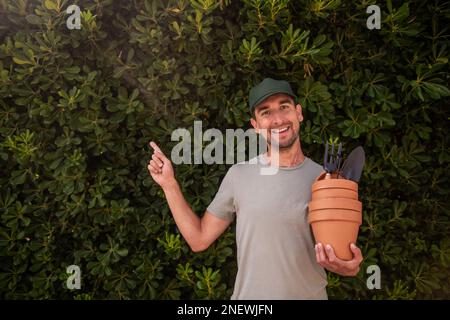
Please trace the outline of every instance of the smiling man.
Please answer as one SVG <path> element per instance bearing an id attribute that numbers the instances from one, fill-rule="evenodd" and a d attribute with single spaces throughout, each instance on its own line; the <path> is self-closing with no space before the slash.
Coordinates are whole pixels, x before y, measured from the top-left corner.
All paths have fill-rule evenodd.
<path id="1" fill-rule="evenodd" d="M 362 259 L 361 251 L 352 243 L 351 248 L 354 255 L 352 261 L 343 261 L 336 257 L 332 248 L 325 244 L 314 245 L 314 241 L 308 222 L 307 216 L 312 184 L 322 170 L 321 166 L 303 154 L 299 137 L 300 125 L 303 120 L 302 109 L 288 82 L 267 78 L 250 90 L 249 101 L 251 115 L 251 123 L 257 133 L 264 134 L 269 147 L 266 153 L 259 155 L 255 164 L 244 162 L 233 165 L 226 174 L 215 197 L 201 219 L 196 215 L 187 203 L 176 180 L 171 163 L 154 142 L 149 143 L 155 151 L 149 163 L 148 168 L 153 179 L 162 187 L 178 228 L 194 252 L 206 250 L 225 230 L 236 218 L 236 233 L 238 270 L 232 299 L 327 299 L 326 287 L 327 283 L 325 269 L 344 276 L 356 276 Z M 276 165 L 278 169 L 274 175 L 262 175 L 260 168 Z M 270 148 L 271 144 L 276 144 L 276 148 Z"/>

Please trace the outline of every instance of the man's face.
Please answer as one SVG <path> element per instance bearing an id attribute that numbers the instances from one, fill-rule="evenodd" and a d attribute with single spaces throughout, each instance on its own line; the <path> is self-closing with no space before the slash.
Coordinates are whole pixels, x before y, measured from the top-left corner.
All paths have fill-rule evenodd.
<path id="1" fill-rule="evenodd" d="M 255 107 L 255 118 L 251 118 L 251 123 L 257 133 L 261 132 L 265 137 L 269 146 L 272 142 L 277 144 L 279 148 L 290 148 L 299 137 L 300 124 L 303 120 L 301 105 L 295 105 L 292 97 L 285 94 L 276 94 L 269 97 Z M 267 129 L 267 137 L 264 131 L 259 129 Z"/>

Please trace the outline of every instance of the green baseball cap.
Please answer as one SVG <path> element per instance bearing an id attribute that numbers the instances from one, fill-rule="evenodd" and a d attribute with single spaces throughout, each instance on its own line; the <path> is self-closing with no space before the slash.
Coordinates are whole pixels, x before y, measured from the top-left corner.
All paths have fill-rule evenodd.
<path id="1" fill-rule="evenodd" d="M 255 86 L 250 90 L 249 97 L 249 101 L 250 113 L 253 113 L 254 108 L 260 103 L 264 100 L 270 96 L 275 94 L 282 93 L 286 94 L 290 96 L 294 99 L 294 103 L 297 99 L 297 96 L 293 92 L 292 88 L 288 82 L 283 80 L 277 80 L 270 78 L 265 78 L 264 80 Z"/>

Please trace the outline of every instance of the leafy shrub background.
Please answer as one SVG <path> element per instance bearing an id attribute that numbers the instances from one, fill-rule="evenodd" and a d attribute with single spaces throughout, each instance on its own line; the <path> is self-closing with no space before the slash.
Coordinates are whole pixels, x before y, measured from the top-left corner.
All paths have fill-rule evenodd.
<path id="1" fill-rule="evenodd" d="M 448 128 L 449 124 L 449 3 L 444 1 L 377 1 L 382 10 L 382 30 L 366 29 L 366 7 L 376 1 L 294 0 L 65 1 L 0 0 L 0 215 L 0 297 L 8 299 L 60 298 L 64 299 L 117 298 L 131 299 L 230 298 L 236 271 L 233 227 L 204 253 L 192 254 L 176 229 L 162 193 L 149 176 L 146 167 L 150 152 L 147 142 L 152 139 L 160 143 L 167 154 L 176 143 L 170 141 L 171 131 L 182 126 L 192 131 L 194 120 L 203 120 L 203 128 L 248 128 L 247 95 L 249 87 L 266 76 L 288 79 L 301 98 L 305 119 L 301 129 L 302 145 L 306 154 L 321 164 L 322 139 L 343 141 L 347 152 L 360 143 L 366 148 L 367 160 L 360 186 L 364 207 L 364 220 L 358 242 L 366 259 L 357 278 L 344 278 L 329 274 L 329 296 L 334 299 L 413 299 L 450 297 L 450 252 L 448 191 L 450 163 Z M 195 212 L 202 214 L 212 199 L 227 168 L 223 165 L 185 165 L 176 166 L 176 173 L 184 193 Z M 65 286 L 66 268 L 74 263 L 82 269 L 82 289 L 70 291 Z M 71 4 L 78 4 L 82 11 L 82 30 L 67 30 L 65 9 Z M 382 272 L 382 290 L 367 290 L 365 267 L 378 263 Z"/>

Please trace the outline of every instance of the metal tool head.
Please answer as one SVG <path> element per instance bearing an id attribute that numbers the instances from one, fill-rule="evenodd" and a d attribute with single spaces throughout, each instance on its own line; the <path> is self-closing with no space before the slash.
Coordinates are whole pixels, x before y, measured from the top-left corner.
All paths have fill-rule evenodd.
<path id="1" fill-rule="evenodd" d="M 362 172 L 365 161 L 365 156 L 364 149 L 360 146 L 352 150 L 352 151 L 344 162 L 341 172 L 342 176 L 343 176 L 347 179 L 357 182 L 359 182 Z"/>

